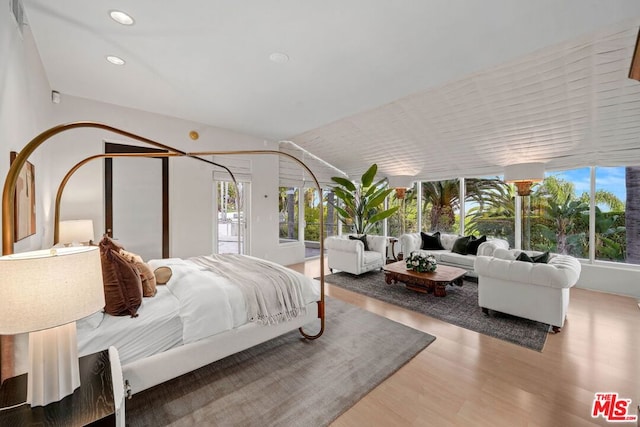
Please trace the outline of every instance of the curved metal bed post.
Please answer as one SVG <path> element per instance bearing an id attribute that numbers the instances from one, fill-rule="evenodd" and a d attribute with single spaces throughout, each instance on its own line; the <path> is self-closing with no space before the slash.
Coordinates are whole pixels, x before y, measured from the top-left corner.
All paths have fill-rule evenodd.
<path id="1" fill-rule="evenodd" d="M 15 215 L 13 201 L 15 194 L 15 187 L 19 174 L 30 155 L 42 144 L 50 138 L 62 132 L 77 128 L 94 128 L 109 131 L 183 156 L 187 156 L 185 152 L 155 141 L 102 123 L 83 121 L 79 121 L 55 126 L 44 131 L 35 137 L 23 147 L 14 160 L 9 169 L 4 183 L 2 197 L 2 255 L 9 255 L 14 253 L 14 219 Z M 0 381 L 14 375 L 13 352 L 13 336 L 0 336 Z M 190 157 L 222 168 L 230 174 L 235 184 L 235 175 L 226 167 L 206 159 L 202 159 L 192 155 Z M 9 359 L 9 365 L 2 362 Z"/>
<path id="2" fill-rule="evenodd" d="M 226 166 L 218 164 L 209 160 L 200 158 L 194 155 L 189 155 L 184 151 L 169 146 L 133 133 L 116 128 L 102 123 L 85 121 L 79 121 L 58 125 L 44 131 L 32 139 L 19 153 L 10 167 L 5 180 L 2 197 L 2 243 L 3 255 L 8 255 L 13 253 L 14 217 L 15 216 L 14 207 L 12 202 L 15 195 L 15 186 L 19 174 L 26 161 L 36 148 L 50 138 L 62 132 L 73 129 L 80 128 L 95 128 L 112 132 L 183 156 L 188 156 L 224 169 L 230 174 L 234 183 L 236 182 L 233 174 Z"/>
<path id="3" fill-rule="evenodd" d="M 166 157 L 176 157 L 183 156 L 183 154 L 177 153 L 107 153 L 90 156 L 79 162 L 70 169 L 61 181 L 57 191 L 54 206 L 54 239 L 53 243 L 57 244 L 59 241 L 60 208 L 62 196 L 67 183 L 71 177 L 80 167 L 93 160 L 104 158 L 129 157 L 141 157 L 145 158 Z"/>
<path id="4" fill-rule="evenodd" d="M 320 330 L 317 334 L 311 335 L 304 332 L 303 328 L 298 328 L 304 338 L 312 340 L 318 338 L 323 334 L 325 325 L 325 301 L 324 288 L 325 284 L 324 277 L 324 230 L 324 214 L 322 206 L 319 211 L 320 260 L 320 300 L 318 303 L 318 317 L 321 321 Z M 319 197 L 322 205 L 322 189 L 316 176 L 306 164 L 291 154 L 274 150 L 240 150 L 238 151 L 222 151 L 196 152 L 188 153 L 189 156 L 214 155 L 241 155 L 252 154 L 257 155 L 262 154 L 277 155 L 287 157 L 294 161 L 307 171 L 312 178 L 319 193 Z"/>
<path id="5" fill-rule="evenodd" d="M 65 187 L 68 181 L 71 177 L 80 167 L 93 160 L 103 158 L 130 157 L 157 158 L 155 157 L 177 157 L 184 156 L 208 163 L 214 166 L 223 168 L 230 176 L 236 189 L 236 196 L 238 193 L 238 188 L 236 179 L 233 173 L 225 166 L 206 159 L 195 156 L 191 156 L 182 153 L 175 149 L 171 149 L 175 152 L 161 153 L 108 153 L 95 155 L 85 158 L 72 167 L 67 173 L 61 182 L 57 190 L 54 208 L 54 244 L 57 244 L 59 240 L 59 225 L 61 198 Z M 238 244 L 240 248 L 240 234 L 238 237 Z"/>

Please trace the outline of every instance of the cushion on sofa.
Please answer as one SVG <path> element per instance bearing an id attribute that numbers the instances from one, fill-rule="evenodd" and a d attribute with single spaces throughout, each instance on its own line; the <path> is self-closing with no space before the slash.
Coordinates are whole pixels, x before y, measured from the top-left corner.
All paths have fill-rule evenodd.
<path id="1" fill-rule="evenodd" d="M 457 239 L 456 240 L 451 250 L 451 252 L 460 254 L 461 255 L 467 255 L 468 251 L 468 245 L 471 240 L 476 238 L 473 236 L 464 236 Z M 477 249 L 476 247 L 476 251 L 477 253 Z"/>
<path id="2" fill-rule="evenodd" d="M 549 252 L 545 252 L 538 255 L 534 255 L 530 256 L 526 253 L 521 251 L 515 259 L 518 261 L 521 261 L 533 263 L 548 263 L 549 258 L 550 256 Z"/>
<path id="3" fill-rule="evenodd" d="M 479 238 L 473 239 L 468 243 L 467 248 L 467 254 L 472 255 L 477 255 L 478 247 L 483 243 L 487 241 L 487 239 L 486 235 L 484 235 Z"/>
<path id="4" fill-rule="evenodd" d="M 361 236 L 349 235 L 349 239 L 352 240 L 359 240 L 363 242 L 365 251 L 369 251 L 368 243 L 367 241 L 366 234 L 365 234 Z"/>
<path id="5" fill-rule="evenodd" d="M 444 249 L 441 242 L 440 237 L 440 232 L 436 232 L 431 235 L 420 231 L 422 242 L 420 249 L 427 250 L 440 250 Z"/>

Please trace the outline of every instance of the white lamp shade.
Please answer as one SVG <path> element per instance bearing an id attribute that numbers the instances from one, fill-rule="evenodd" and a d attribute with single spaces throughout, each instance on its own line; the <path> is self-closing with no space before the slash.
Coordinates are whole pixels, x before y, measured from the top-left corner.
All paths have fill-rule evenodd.
<path id="1" fill-rule="evenodd" d="M 524 163 L 509 165 L 505 167 L 504 182 L 510 183 L 515 182 L 521 182 L 525 181 L 532 182 L 541 182 L 544 178 L 545 164 L 540 162 L 533 162 L 529 163 Z"/>
<path id="2" fill-rule="evenodd" d="M 94 240 L 94 235 L 93 220 L 68 220 L 59 222 L 59 242 L 66 244 L 74 242 L 88 242 Z"/>
<path id="3" fill-rule="evenodd" d="M 103 308 L 105 302 L 104 297 L 101 262 L 98 247 L 84 246 L 26 252 L 0 257 L 0 334 L 15 334 L 41 330 L 65 324 L 87 316 Z"/>

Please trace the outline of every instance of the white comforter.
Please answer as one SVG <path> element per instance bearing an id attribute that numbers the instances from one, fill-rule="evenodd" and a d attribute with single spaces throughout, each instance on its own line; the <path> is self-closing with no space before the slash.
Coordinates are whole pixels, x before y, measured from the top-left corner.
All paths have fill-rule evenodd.
<path id="1" fill-rule="evenodd" d="M 118 348 L 123 364 L 181 344 L 186 344 L 235 328 L 247 323 L 247 312 L 243 295 L 239 288 L 224 278 L 207 271 L 190 261 L 174 258 L 148 261 L 152 269 L 162 266 L 171 267 L 172 275 L 166 286 L 158 286 L 159 293 L 154 297 L 144 298 L 138 317 L 132 318 L 128 316 L 116 317 L 100 313 L 91 316 L 78 322 L 79 355 L 89 354 L 114 345 Z M 320 299 L 318 282 L 301 274 L 296 274 L 304 301 L 307 305 Z M 176 337 L 175 327 L 178 319 L 181 326 L 180 337 Z M 165 325 L 164 330 L 158 330 L 158 325 Z M 155 329 L 158 333 L 150 333 L 150 328 Z M 253 257 L 247 257 L 248 262 Z"/>

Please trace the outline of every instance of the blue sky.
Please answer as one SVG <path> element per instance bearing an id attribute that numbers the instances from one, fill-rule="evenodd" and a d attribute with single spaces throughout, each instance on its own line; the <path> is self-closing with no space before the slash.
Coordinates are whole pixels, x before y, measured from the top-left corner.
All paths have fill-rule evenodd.
<path id="1" fill-rule="evenodd" d="M 625 171 L 624 167 L 596 167 L 596 189 L 609 191 L 615 194 L 624 204 L 626 197 Z M 546 176 L 552 175 L 570 182 L 574 183 L 577 196 L 590 191 L 590 168 L 582 168 L 567 171 L 546 173 Z"/>

